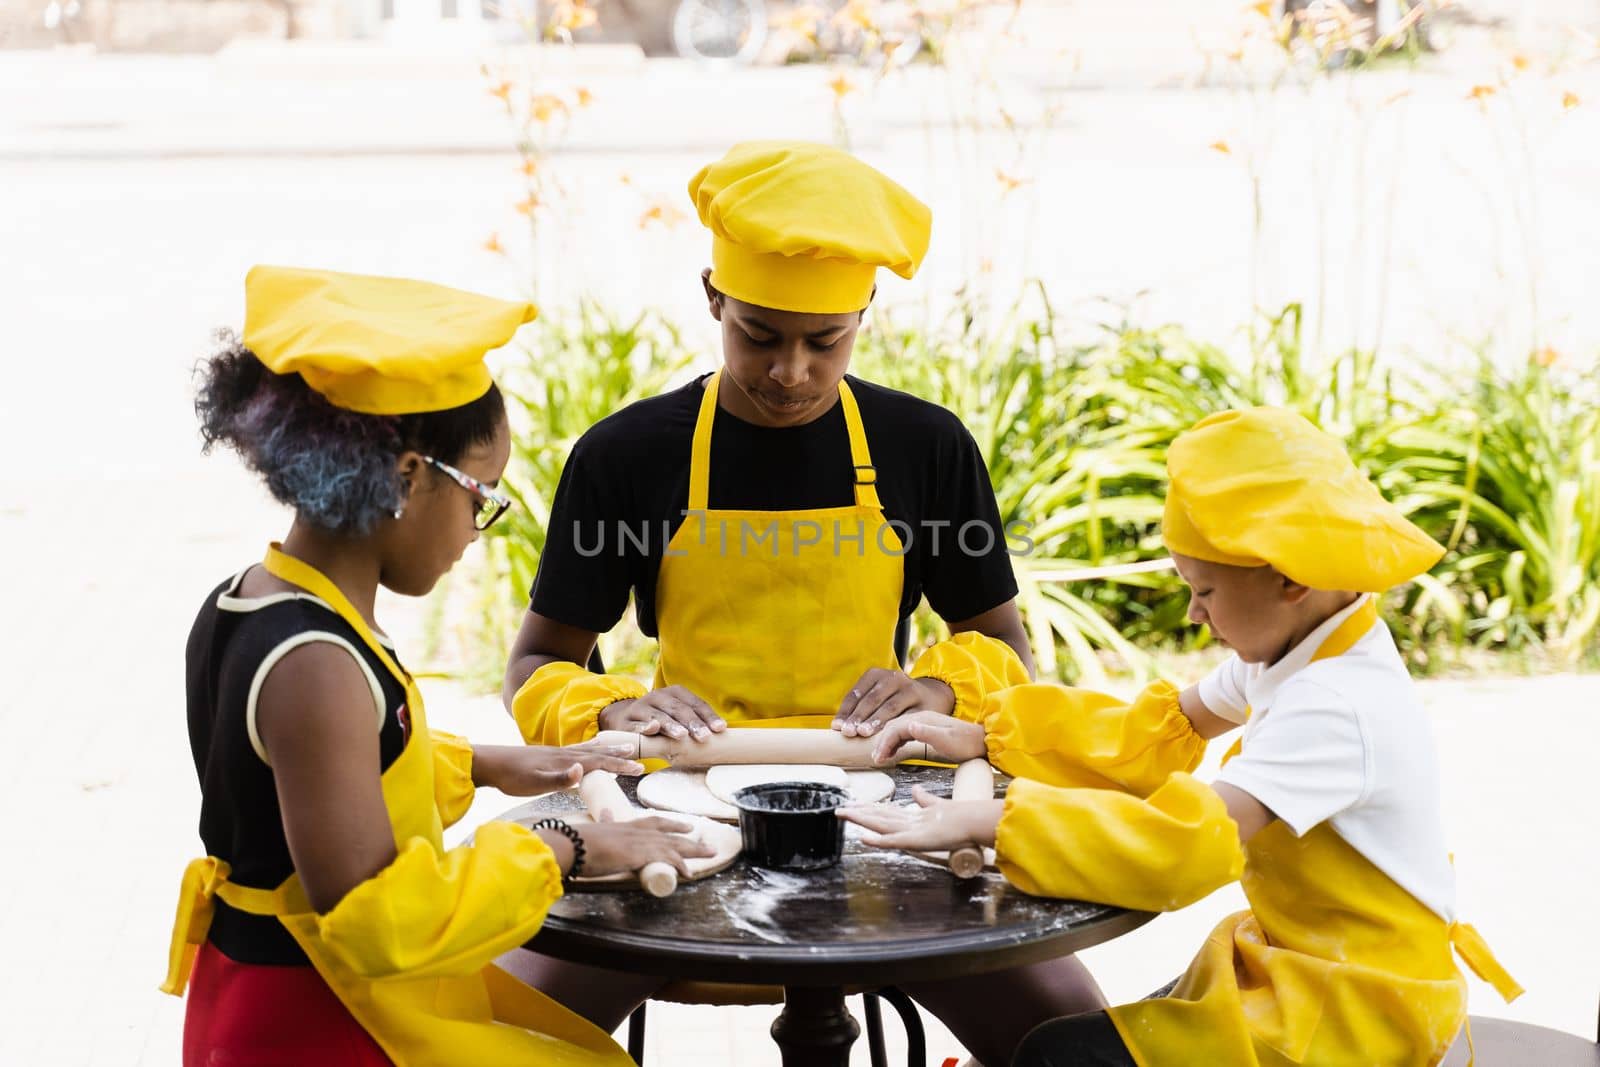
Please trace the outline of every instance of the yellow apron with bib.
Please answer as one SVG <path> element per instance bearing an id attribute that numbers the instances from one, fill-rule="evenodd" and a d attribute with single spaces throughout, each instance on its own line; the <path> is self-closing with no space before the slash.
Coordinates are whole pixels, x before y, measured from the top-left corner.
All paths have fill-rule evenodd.
<path id="1" fill-rule="evenodd" d="M 397 1065 L 533 1064 L 623 1067 L 632 1062 L 608 1036 L 564 1007 L 487 962 L 526 941 L 560 892 L 559 873 L 548 850 L 531 846 L 520 827 L 492 822 L 478 832 L 483 848 L 443 849 L 441 819 L 435 799 L 433 752 L 421 695 L 412 678 L 392 659 L 342 593 L 324 575 L 273 546 L 263 564 L 269 572 L 321 598 L 351 625 L 405 688 L 413 729 L 405 749 L 382 775 L 382 790 L 399 855 L 388 869 L 352 890 L 332 911 L 320 916 L 312 909 L 295 874 L 273 891 L 228 882 L 228 864 L 212 856 L 193 861 L 185 871 L 163 991 L 182 995 L 199 945 L 206 941 L 215 895 L 241 911 L 278 918 L 340 1000 Z M 506 901 L 495 863 L 515 864 L 516 881 L 548 886 L 543 899 Z M 360 945 L 359 932 L 370 929 L 394 935 L 383 944 Z M 349 933 L 349 943 L 335 947 L 329 940 Z M 540 882 L 541 867 L 553 876 Z"/>
<path id="2" fill-rule="evenodd" d="M 838 386 L 855 472 L 853 506 L 778 512 L 709 509 L 710 445 L 721 375 L 718 370 L 705 387 L 693 439 L 687 514 L 660 562 L 656 593 L 660 648 L 654 686 L 682 685 L 702 698 L 731 724 L 750 726 L 828 727 L 849 687 L 870 667 L 898 669 L 893 643 L 904 577 L 904 543 L 884 516 L 875 488 L 875 473 L 856 402 L 846 381 Z"/>
<path id="3" fill-rule="evenodd" d="M 1247 841 L 1241 884 L 1251 907 L 1220 922 L 1170 996 L 1111 1008 L 1109 1014 L 1140 1067 L 1187 1067 L 1193 1065 L 1359 1067 L 1437 1064 L 1446 1054 L 1466 1017 L 1466 985 L 1452 958 L 1453 947 L 1474 971 L 1508 998 L 1520 991 L 1470 925 L 1448 923 L 1381 872 L 1324 823 L 1299 838 L 1277 820 Z M 1319 648 L 1312 661 L 1344 654 L 1379 620 L 1371 600 L 1342 624 Z M 1241 737 L 1223 762 L 1240 752 Z"/>

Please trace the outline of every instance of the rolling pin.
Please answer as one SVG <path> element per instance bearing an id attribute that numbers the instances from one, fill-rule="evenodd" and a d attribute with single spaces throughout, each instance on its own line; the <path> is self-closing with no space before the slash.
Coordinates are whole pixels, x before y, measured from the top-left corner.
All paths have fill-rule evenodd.
<path id="1" fill-rule="evenodd" d="M 994 772 L 989 763 L 981 758 L 962 762 L 956 769 L 952 791 L 952 799 L 957 801 L 991 800 L 994 796 Z M 966 879 L 977 876 L 985 866 L 983 849 L 973 843 L 949 851 L 948 864 L 955 877 Z"/>
<path id="2" fill-rule="evenodd" d="M 590 816 L 596 822 L 614 821 L 619 822 L 629 821 L 641 815 L 629 802 L 618 784 L 614 772 L 592 771 L 584 775 L 579 786 L 579 793 Z M 645 865 L 639 873 L 639 881 L 646 892 L 655 897 L 665 897 L 672 894 L 677 886 L 677 871 L 672 865 L 658 860 Z"/>
<path id="3" fill-rule="evenodd" d="M 601 731 L 593 740 L 598 743 L 629 746 L 631 759 L 662 759 L 681 769 L 732 764 L 818 764 L 850 769 L 876 769 L 871 753 L 877 739 L 873 737 L 847 737 L 832 729 L 763 728 L 730 728 L 698 742 L 691 738 L 673 739 L 661 734 L 646 735 L 625 731 Z M 898 760 L 939 760 L 926 743 L 913 741 L 902 747 Z"/>

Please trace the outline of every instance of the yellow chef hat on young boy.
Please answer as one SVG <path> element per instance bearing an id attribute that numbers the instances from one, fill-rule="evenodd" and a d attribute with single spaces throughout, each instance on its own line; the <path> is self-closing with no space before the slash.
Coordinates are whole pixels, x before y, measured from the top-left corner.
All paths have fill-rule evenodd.
<path id="1" fill-rule="evenodd" d="M 878 267 L 886 267 L 905 279 L 912 277 L 928 251 L 932 213 L 923 203 L 878 171 L 839 149 L 802 142 L 761 141 L 738 144 L 722 159 L 703 168 L 688 184 L 700 221 L 713 232 L 711 285 L 733 298 L 759 306 L 795 312 L 840 313 L 863 310 L 871 301 Z"/>
<path id="2" fill-rule="evenodd" d="M 1247 567 L 1270 566 L 1297 583 L 1323 590 L 1381 592 L 1425 572 L 1442 557 L 1444 549 L 1403 516 L 1353 464 L 1340 441 L 1293 412 L 1266 407 L 1215 413 L 1176 438 L 1167 452 L 1169 484 L 1163 520 L 1163 535 L 1168 551 L 1215 563 Z"/>
<path id="3" fill-rule="evenodd" d="M 487 393 L 493 382 L 483 357 L 509 341 L 518 328 L 537 315 L 532 303 L 504 301 L 422 281 L 273 266 L 256 266 L 247 274 L 244 345 L 276 374 L 299 373 L 308 385 L 337 407 L 369 414 L 397 415 L 443 410 L 470 403 Z"/>

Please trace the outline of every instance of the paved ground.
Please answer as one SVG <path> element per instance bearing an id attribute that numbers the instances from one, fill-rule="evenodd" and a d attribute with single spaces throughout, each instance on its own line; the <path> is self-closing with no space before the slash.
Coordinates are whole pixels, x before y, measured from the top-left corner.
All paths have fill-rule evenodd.
<path id="1" fill-rule="evenodd" d="M 7 331 L 0 476 L 0 587 L 5 590 L 0 663 L 0 806 L 14 815 L 0 897 L 0 1001 L 12 1006 L 0 1035 L 0 1064 L 174 1064 L 182 1006 L 156 993 L 178 872 L 194 850 L 195 791 L 181 709 L 181 641 L 200 597 L 286 524 L 230 458 L 197 456 L 187 377 L 213 326 L 239 323 L 242 273 L 255 261 L 304 262 L 406 273 L 507 292 L 517 284 L 504 261 L 479 247 L 491 231 L 509 235 L 516 168 L 468 63 L 422 64 L 403 80 L 383 58 L 335 77 L 324 57 L 231 59 L 118 59 L 0 54 L 0 318 Z M 1206 147 L 1244 127 L 1240 101 L 1226 94 L 1151 89 L 1154 78 L 1107 78 L 1103 88 L 1076 91 L 1035 158 L 1040 176 L 1019 198 L 974 200 L 1001 135 L 924 128 L 916 92 L 884 90 L 851 118 L 863 151 L 930 196 L 942 219 L 926 291 L 946 291 L 960 277 L 988 278 L 1001 291 L 1024 269 L 1050 276 L 1065 308 L 1151 289 L 1138 308 L 1225 338 L 1247 308 L 1249 197 L 1236 161 Z M 1427 684 L 1441 746 L 1464 907 L 1531 991 L 1508 1009 L 1475 984 L 1476 1009 L 1588 1032 L 1600 988 L 1592 754 L 1600 748 L 1600 678 Z M 756 132 L 828 137 L 827 92 L 814 70 L 721 75 L 612 57 L 568 77 L 593 85 L 597 116 L 558 158 L 575 206 L 546 225 L 542 297 L 554 307 L 589 288 L 616 302 L 664 305 L 689 320 L 703 241 L 692 228 L 638 230 L 649 196 L 680 196 L 684 177 L 727 141 Z M 1410 285 L 1386 326 L 1397 338 L 1515 319 L 1513 232 L 1498 228 L 1491 170 L 1504 160 L 1460 108 L 1461 76 L 1446 72 L 1416 82 L 1393 258 Z M 1582 297 L 1600 234 L 1592 111 L 1578 110 L 1542 141 L 1547 330 L 1576 352 L 1600 339 L 1600 308 Z M 1229 891 L 1088 956 L 1112 997 L 1137 996 L 1179 971 L 1211 922 L 1238 902 Z M 759 1062 L 771 1010 L 669 1009 L 654 1019 L 652 1062 Z M 1272 291 L 1304 291 L 1316 264 L 1295 241 L 1295 168 L 1325 157 L 1301 132 L 1329 103 L 1280 101 Z M 491 741 L 509 728 L 490 702 L 430 684 L 434 719 Z M 385 623 L 413 648 L 423 632 L 423 606 L 386 603 Z M 1037 71 L 1017 91 L 1037 108 L 1053 99 Z M 1600 103 L 1592 68 L 1573 75 L 1575 91 Z M 1332 184 L 1333 218 L 1358 206 Z M 886 296 L 907 303 L 923 289 L 894 285 Z M 1328 263 L 1364 246 L 1359 230 Z M 1370 310 L 1349 329 L 1373 330 Z"/>

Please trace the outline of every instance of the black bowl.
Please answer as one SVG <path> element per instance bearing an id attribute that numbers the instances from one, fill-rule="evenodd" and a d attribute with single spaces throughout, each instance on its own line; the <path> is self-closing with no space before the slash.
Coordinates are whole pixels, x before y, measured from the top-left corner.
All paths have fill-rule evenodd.
<path id="1" fill-rule="evenodd" d="M 834 813 L 850 799 L 847 791 L 837 786 L 798 782 L 773 782 L 746 787 L 733 794 L 734 805 L 738 808 L 744 855 L 755 865 L 778 870 L 816 870 L 837 864 L 843 851 L 843 823 Z"/>

